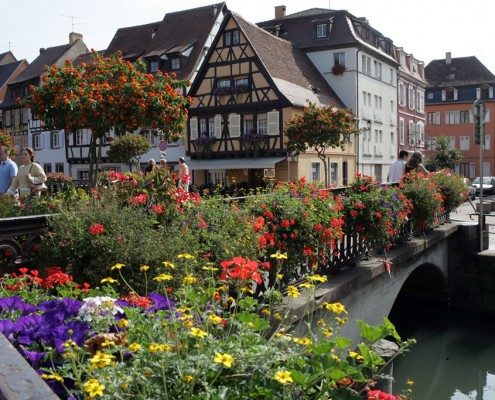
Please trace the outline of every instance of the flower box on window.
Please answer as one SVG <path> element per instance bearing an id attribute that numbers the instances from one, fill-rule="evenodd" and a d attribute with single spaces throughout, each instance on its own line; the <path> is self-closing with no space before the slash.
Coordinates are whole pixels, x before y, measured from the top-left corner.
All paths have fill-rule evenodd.
<path id="1" fill-rule="evenodd" d="M 346 67 L 344 65 L 336 64 L 332 67 L 332 73 L 335 75 L 341 75 L 346 71 Z"/>

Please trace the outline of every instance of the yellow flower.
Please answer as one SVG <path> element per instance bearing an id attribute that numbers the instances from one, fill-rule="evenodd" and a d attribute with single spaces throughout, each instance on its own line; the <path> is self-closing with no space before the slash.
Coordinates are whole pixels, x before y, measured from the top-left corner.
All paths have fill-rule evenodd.
<path id="1" fill-rule="evenodd" d="M 103 348 L 110 347 L 114 346 L 115 344 L 114 342 L 109 340 L 105 340 L 105 341 L 101 343 L 101 347 Z"/>
<path id="2" fill-rule="evenodd" d="M 162 263 L 165 268 L 175 269 L 175 267 L 173 263 L 171 262 L 166 261 L 162 262 Z"/>
<path id="3" fill-rule="evenodd" d="M 179 319 L 183 321 L 187 320 L 191 320 L 193 319 L 193 315 L 189 314 L 184 314 L 179 317 Z"/>
<path id="4" fill-rule="evenodd" d="M 298 286 L 301 288 L 303 288 L 307 289 L 314 288 L 314 285 L 308 282 L 305 282 L 301 284 Z"/>
<path id="5" fill-rule="evenodd" d="M 83 386 L 84 391 L 88 394 L 90 398 L 93 398 L 97 396 L 102 396 L 103 394 L 103 390 L 105 389 L 105 385 L 101 384 L 97 379 L 90 379 L 84 383 Z"/>
<path id="6" fill-rule="evenodd" d="M 140 267 L 140 271 L 143 272 L 145 272 L 149 270 L 151 268 L 147 265 L 143 265 Z"/>
<path id="7" fill-rule="evenodd" d="M 98 351 L 90 360 L 90 363 L 92 367 L 97 368 L 103 368 L 106 366 L 113 366 L 115 363 L 115 356 Z"/>
<path id="8" fill-rule="evenodd" d="M 342 304 L 338 302 L 336 303 L 329 303 L 325 302 L 324 305 L 325 309 L 328 311 L 330 311 L 338 315 L 342 314 L 343 313 L 347 314 L 347 312 Z"/>
<path id="9" fill-rule="evenodd" d="M 173 279 L 173 276 L 169 274 L 162 274 L 164 273 L 160 274 L 154 278 L 152 279 L 160 282 L 168 281 Z"/>
<path id="10" fill-rule="evenodd" d="M 325 276 L 314 274 L 316 275 L 311 275 L 307 277 L 308 281 L 313 282 L 318 282 L 323 283 L 328 281 L 328 278 Z"/>
<path id="11" fill-rule="evenodd" d="M 107 278 L 103 278 L 101 281 L 102 285 L 104 283 L 115 283 L 119 281 L 111 277 L 105 277 Z"/>
<path id="12" fill-rule="evenodd" d="M 193 321 L 189 320 L 187 320 L 183 322 L 183 324 L 186 328 L 190 328 L 194 325 Z"/>
<path id="13" fill-rule="evenodd" d="M 115 269 L 119 270 L 125 266 L 125 265 L 121 263 L 119 263 L 115 264 L 112 268 L 111 266 L 111 270 L 115 270 Z"/>
<path id="14" fill-rule="evenodd" d="M 325 328 L 322 333 L 326 337 L 331 337 L 333 334 L 333 330 L 330 328 Z"/>
<path id="15" fill-rule="evenodd" d="M 284 274 L 278 273 L 276 276 L 278 280 L 282 280 L 284 276 Z"/>
<path id="16" fill-rule="evenodd" d="M 67 349 L 71 347 L 76 348 L 77 350 L 78 346 L 72 339 L 68 339 L 63 345 L 64 348 Z"/>
<path id="17" fill-rule="evenodd" d="M 149 346 L 148 350 L 152 353 L 163 352 L 169 352 L 173 350 L 173 346 L 169 344 L 163 344 L 155 343 L 151 343 Z"/>
<path id="18" fill-rule="evenodd" d="M 339 325 L 343 325 L 347 323 L 348 322 L 348 318 L 347 317 L 345 318 L 335 317 L 336 321 Z"/>
<path id="19" fill-rule="evenodd" d="M 245 287 L 241 288 L 240 287 L 240 291 L 243 293 L 254 294 L 254 292 L 251 288 Z"/>
<path id="20" fill-rule="evenodd" d="M 280 313 L 278 312 L 277 312 L 273 314 L 273 318 L 277 320 L 282 320 L 282 317 Z"/>
<path id="21" fill-rule="evenodd" d="M 134 343 L 136 342 L 129 344 L 129 351 L 133 352 L 137 352 L 141 350 L 141 345 L 138 343 Z"/>
<path id="22" fill-rule="evenodd" d="M 291 297 L 295 298 L 299 297 L 300 293 L 298 289 L 294 286 L 288 286 L 287 289 L 287 295 Z"/>
<path id="23" fill-rule="evenodd" d="M 42 379 L 47 380 L 55 380 L 59 382 L 63 382 L 64 381 L 62 377 L 60 375 L 56 374 L 42 374 L 41 377 Z"/>
<path id="24" fill-rule="evenodd" d="M 349 350 L 349 356 L 354 359 L 357 360 L 363 360 L 363 358 L 359 353 L 352 351 Z"/>
<path id="25" fill-rule="evenodd" d="M 203 266 L 202 269 L 206 271 L 212 271 L 210 272 L 218 271 L 218 268 L 214 267 L 210 265 L 206 265 L 208 266 Z"/>
<path id="26" fill-rule="evenodd" d="M 414 385 L 414 381 L 411 379 L 407 379 L 406 384 L 407 387 L 410 388 Z"/>
<path id="27" fill-rule="evenodd" d="M 220 353 L 216 353 L 214 360 L 214 362 L 221 364 L 228 368 L 231 368 L 234 361 L 234 358 L 230 355 L 226 353 L 222 354 Z"/>
<path id="28" fill-rule="evenodd" d="M 270 310 L 266 308 L 265 308 L 261 310 L 261 313 L 266 316 L 270 316 L 271 314 Z"/>
<path id="29" fill-rule="evenodd" d="M 312 340 L 308 338 L 304 337 L 305 338 L 295 338 L 292 340 L 296 343 L 306 346 L 308 346 L 312 344 Z"/>
<path id="30" fill-rule="evenodd" d="M 216 325 L 220 324 L 222 322 L 222 318 L 216 315 L 209 315 L 208 317 L 208 321 L 213 324 Z"/>
<path id="31" fill-rule="evenodd" d="M 317 325 L 320 326 L 325 327 L 327 324 L 325 320 L 324 319 L 320 319 L 317 321 Z"/>
<path id="32" fill-rule="evenodd" d="M 208 336 L 208 333 L 199 328 L 193 327 L 190 331 L 190 335 L 194 337 L 198 337 L 198 338 L 202 339 Z"/>
<path id="33" fill-rule="evenodd" d="M 224 292 L 228 290 L 229 288 L 228 286 L 224 285 L 220 286 L 217 289 L 217 291 L 222 292 Z"/>
<path id="34" fill-rule="evenodd" d="M 117 325 L 121 328 L 128 328 L 129 326 L 129 321 L 127 319 L 123 318 L 120 320 L 119 321 Z"/>
<path id="35" fill-rule="evenodd" d="M 271 258 L 274 258 L 278 260 L 283 260 L 288 258 L 287 253 L 283 253 L 277 252 L 275 253 L 270 255 Z"/>
<path id="36" fill-rule="evenodd" d="M 194 377 L 191 375 L 186 375 L 183 377 L 183 381 L 187 383 L 189 383 L 193 381 Z"/>
<path id="37" fill-rule="evenodd" d="M 192 284 L 196 283 L 197 279 L 197 278 L 189 274 L 184 277 L 183 282 L 188 285 L 192 285 Z"/>
<path id="38" fill-rule="evenodd" d="M 293 382 L 293 380 L 291 376 L 291 373 L 287 371 L 280 370 L 275 373 L 274 378 L 276 380 L 280 383 L 286 385 L 284 384 L 289 384 Z"/>
<path id="39" fill-rule="evenodd" d="M 196 258 L 192 255 L 187 253 L 184 253 L 177 255 L 177 258 L 182 259 L 194 259 Z"/>

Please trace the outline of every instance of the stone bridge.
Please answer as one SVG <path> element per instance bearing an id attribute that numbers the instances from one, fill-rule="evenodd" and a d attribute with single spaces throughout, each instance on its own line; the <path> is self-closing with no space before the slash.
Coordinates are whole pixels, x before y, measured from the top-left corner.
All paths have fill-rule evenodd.
<path id="1" fill-rule="evenodd" d="M 388 316 L 399 294 L 404 292 L 420 297 L 469 308 L 495 311 L 495 298 L 493 294 L 495 286 L 495 274 L 491 272 L 487 262 L 479 263 L 481 256 L 477 254 L 478 238 L 477 224 L 469 223 L 464 224 L 447 223 L 437 227 L 423 237 L 418 237 L 396 246 L 386 254 L 391 263 L 390 275 L 384 265 L 385 255 L 374 255 L 368 260 L 358 262 L 355 267 L 346 269 L 335 276 L 330 276 L 327 283 L 319 285 L 316 291 L 316 303 L 311 308 L 314 312 L 311 321 L 330 318 L 320 307 L 322 303 L 339 301 L 345 305 L 351 320 L 341 329 L 341 334 L 355 340 L 359 340 L 359 331 L 354 321 L 361 320 L 373 325 L 383 323 L 383 317 Z M 298 298 L 287 300 L 300 322 L 307 311 L 306 296 L 302 295 Z M 306 324 L 298 324 L 296 330 L 300 332 L 305 330 Z M 487 289 L 480 292 L 483 285 Z"/>

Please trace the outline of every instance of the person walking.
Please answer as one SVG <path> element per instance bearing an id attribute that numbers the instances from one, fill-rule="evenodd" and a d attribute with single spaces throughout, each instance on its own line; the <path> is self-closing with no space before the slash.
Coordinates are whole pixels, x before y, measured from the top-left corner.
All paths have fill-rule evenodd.
<path id="1" fill-rule="evenodd" d="M 405 167 L 405 173 L 408 173 L 413 171 L 422 172 L 428 174 L 429 172 L 424 166 L 422 163 L 423 157 L 421 153 L 419 152 L 414 152 L 411 156 Z"/>
<path id="2" fill-rule="evenodd" d="M 149 173 L 157 169 L 157 165 L 154 159 L 150 159 L 148 162 L 148 164 L 145 169 L 145 173 Z"/>
<path id="3" fill-rule="evenodd" d="M 178 186 L 183 189 L 187 192 L 189 191 L 190 177 L 189 172 L 189 168 L 185 162 L 185 158 L 181 157 L 179 159 L 179 181 Z"/>
<path id="4" fill-rule="evenodd" d="M 19 167 L 17 176 L 13 180 L 6 194 L 15 195 L 18 190 L 20 196 L 26 198 L 30 196 L 40 196 L 42 190 L 46 189 L 44 183 L 47 179 L 46 175 L 43 169 L 39 164 L 35 162 L 34 155 L 34 151 L 30 148 L 23 148 L 20 153 L 22 165 Z"/>
<path id="5" fill-rule="evenodd" d="M 0 149 L 0 194 L 5 194 L 8 190 L 12 183 L 13 179 L 17 176 L 18 168 L 16 163 L 10 159 L 10 153 L 11 149 L 7 146 L 2 146 Z"/>
<path id="6" fill-rule="evenodd" d="M 399 158 L 391 164 L 387 178 L 387 182 L 392 183 L 398 183 L 405 172 L 405 167 L 408 160 L 409 154 L 408 150 L 401 150 L 399 153 Z"/>

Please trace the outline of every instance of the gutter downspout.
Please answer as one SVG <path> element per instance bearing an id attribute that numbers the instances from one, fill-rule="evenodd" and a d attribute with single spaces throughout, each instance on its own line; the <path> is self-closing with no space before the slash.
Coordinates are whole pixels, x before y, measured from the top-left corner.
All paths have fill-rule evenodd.
<path id="1" fill-rule="evenodd" d="M 358 63 L 359 59 L 358 55 L 362 50 L 363 49 L 359 48 L 356 53 L 356 113 L 358 120 L 357 122 L 359 131 L 360 129 L 360 122 L 361 118 L 359 110 L 359 97 L 360 99 L 359 92 L 359 65 Z M 357 136 L 356 145 L 356 172 L 360 174 L 360 162 L 359 153 L 361 139 L 360 135 Z"/>

